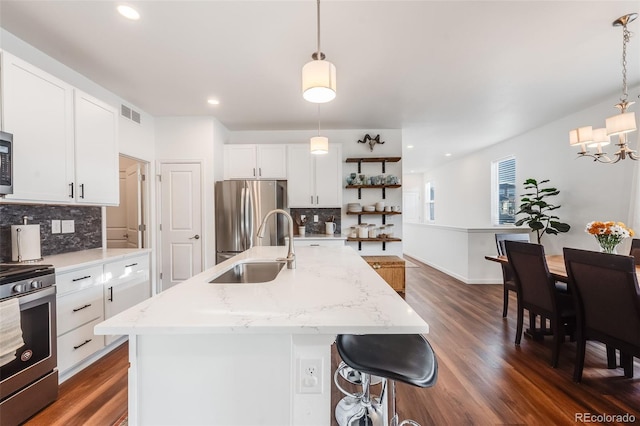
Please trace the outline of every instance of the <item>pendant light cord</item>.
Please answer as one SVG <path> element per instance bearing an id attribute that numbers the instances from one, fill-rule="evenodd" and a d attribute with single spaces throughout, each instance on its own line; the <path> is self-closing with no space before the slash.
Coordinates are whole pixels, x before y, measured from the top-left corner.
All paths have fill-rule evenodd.
<path id="1" fill-rule="evenodd" d="M 317 0 L 317 55 L 318 59 L 323 59 L 321 58 L 320 41 L 320 0 Z"/>
<path id="2" fill-rule="evenodd" d="M 320 104 L 318 104 L 318 136 L 320 136 Z"/>

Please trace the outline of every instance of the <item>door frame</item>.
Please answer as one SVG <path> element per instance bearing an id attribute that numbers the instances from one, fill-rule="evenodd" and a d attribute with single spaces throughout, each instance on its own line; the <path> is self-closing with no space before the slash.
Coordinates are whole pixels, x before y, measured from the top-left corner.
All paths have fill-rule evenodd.
<path id="1" fill-rule="evenodd" d="M 159 294 L 163 290 L 160 275 L 163 271 L 162 248 L 162 232 L 160 229 L 162 222 L 162 183 L 160 178 L 162 170 L 162 166 L 166 164 L 198 164 L 200 167 L 200 202 L 201 206 L 200 219 L 200 226 L 202 231 L 201 240 L 202 249 L 201 250 L 201 262 L 203 270 L 206 268 L 205 261 L 207 257 L 207 246 L 208 234 L 205 225 L 205 200 L 204 196 L 205 186 L 205 171 L 204 167 L 205 161 L 202 159 L 165 159 L 161 160 L 156 160 L 155 178 L 156 200 L 156 221 L 155 225 L 156 241 L 156 263 L 157 267 L 155 273 L 156 283 L 155 294 Z"/>
<path id="2" fill-rule="evenodd" d="M 142 222 L 145 226 L 145 230 L 142 234 L 142 248 L 148 249 L 152 249 L 151 216 L 151 181 L 150 183 L 151 163 L 147 160 L 141 159 L 127 154 L 119 153 L 118 155 L 132 160 L 136 162 L 140 165 L 141 174 L 145 177 L 141 184 L 141 188 L 142 218 Z M 102 247 L 107 249 L 107 238 L 106 234 L 107 226 L 106 220 L 107 216 L 107 206 L 102 206 Z"/>

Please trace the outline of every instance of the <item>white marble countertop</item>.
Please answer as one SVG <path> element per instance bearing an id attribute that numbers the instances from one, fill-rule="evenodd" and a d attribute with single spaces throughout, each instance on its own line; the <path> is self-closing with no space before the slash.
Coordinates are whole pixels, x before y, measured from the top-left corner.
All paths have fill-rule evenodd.
<path id="1" fill-rule="evenodd" d="M 95 334 L 196 334 L 200 333 L 235 334 L 324 334 L 429 333 L 428 325 L 351 247 L 296 247 L 296 269 L 283 269 L 274 281 L 256 284 L 211 284 L 207 282 L 240 260 L 270 260 L 286 255 L 286 247 L 255 247 L 207 270 L 95 326 Z"/>
<path id="2" fill-rule="evenodd" d="M 107 249 L 98 248 L 94 249 L 84 250 L 49 256 L 45 256 L 42 261 L 35 264 L 50 264 L 54 266 L 56 273 L 60 273 L 79 268 L 86 267 L 109 261 L 116 261 L 134 255 L 145 253 L 150 253 L 150 249 L 125 248 Z"/>

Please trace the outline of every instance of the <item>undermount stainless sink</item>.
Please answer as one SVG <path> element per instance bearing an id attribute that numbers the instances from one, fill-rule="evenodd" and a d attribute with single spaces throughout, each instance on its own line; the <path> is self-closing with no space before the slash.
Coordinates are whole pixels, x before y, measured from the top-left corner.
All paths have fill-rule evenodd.
<path id="1" fill-rule="evenodd" d="M 262 262 L 253 261 L 255 262 L 248 261 L 234 264 L 234 265 L 210 281 L 208 283 L 223 284 L 265 283 L 274 280 L 283 267 L 285 262 L 266 261 Z"/>

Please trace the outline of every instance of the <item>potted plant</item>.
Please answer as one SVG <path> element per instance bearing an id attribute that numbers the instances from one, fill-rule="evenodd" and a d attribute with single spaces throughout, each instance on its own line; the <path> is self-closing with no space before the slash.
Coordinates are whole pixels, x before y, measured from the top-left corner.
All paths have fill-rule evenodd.
<path id="1" fill-rule="evenodd" d="M 547 214 L 561 207 L 560 205 L 554 205 L 547 202 L 548 198 L 559 194 L 559 190 L 553 187 L 543 188 L 540 186 L 550 181 L 548 180 L 543 180 L 539 182 L 536 179 L 530 178 L 524 182 L 524 190 L 531 191 L 522 195 L 520 209 L 515 215 L 522 214 L 527 216 L 520 219 L 514 225 L 521 226 L 526 223 L 536 235 L 538 244 L 540 244 L 541 238 L 545 233 L 555 235 L 559 233 L 564 233 L 570 231 L 570 225 L 560 222 L 558 216 Z"/>

